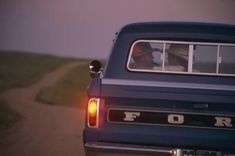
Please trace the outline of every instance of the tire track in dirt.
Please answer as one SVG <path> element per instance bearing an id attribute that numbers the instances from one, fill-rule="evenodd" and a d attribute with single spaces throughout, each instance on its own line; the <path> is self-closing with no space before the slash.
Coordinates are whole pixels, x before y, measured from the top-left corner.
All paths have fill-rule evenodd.
<path id="1" fill-rule="evenodd" d="M 73 68 L 82 63 L 72 63 L 63 66 L 48 74 L 41 80 L 35 84 L 27 87 L 23 88 L 12 89 L 7 91 L 0 95 L 0 97 L 6 100 L 11 108 L 20 113 L 24 117 L 20 121 L 16 123 L 14 127 L 0 134 L 0 156 L 62 156 L 66 155 L 73 156 L 84 156 L 84 153 L 82 141 L 82 131 L 84 127 L 84 110 L 79 109 L 75 108 L 71 108 L 56 106 L 44 105 L 39 102 L 35 101 L 36 96 L 40 89 L 54 84 L 67 72 Z"/>

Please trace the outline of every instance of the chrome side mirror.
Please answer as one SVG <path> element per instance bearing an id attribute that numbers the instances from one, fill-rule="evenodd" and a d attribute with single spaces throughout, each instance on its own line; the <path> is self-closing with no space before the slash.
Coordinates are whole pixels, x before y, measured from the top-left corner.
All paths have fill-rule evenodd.
<path id="1" fill-rule="evenodd" d="M 99 77 L 102 71 L 101 68 L 102 70 L 101 66 L 102 67 L 100 62 L 98 60 L 94 60 L 90 63 L 89 68 L 90 70 L 90 74 L 91 78 Z"/>

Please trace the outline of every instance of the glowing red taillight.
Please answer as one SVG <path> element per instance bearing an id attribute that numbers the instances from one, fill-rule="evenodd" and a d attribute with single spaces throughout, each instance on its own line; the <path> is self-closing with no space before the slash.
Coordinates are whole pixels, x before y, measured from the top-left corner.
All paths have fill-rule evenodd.
<path id="1" fill-rule="evenodd" d="M 97 98 L 92 98 L 88 101 L 87 114 L 87 121 L 88 127 L 94 128 L 98 127 L 98 122 L 99 106 L 99 99 Z"/>

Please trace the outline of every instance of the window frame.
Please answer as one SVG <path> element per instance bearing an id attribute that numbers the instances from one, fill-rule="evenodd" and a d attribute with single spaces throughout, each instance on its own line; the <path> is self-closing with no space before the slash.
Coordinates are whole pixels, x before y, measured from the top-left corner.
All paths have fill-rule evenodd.
<path id="1" fill-rule="evenodd" d="M 230 46 L 235 48 L 235 44 L 231 43 L 225 43 L 205 42 L 198 42 L 182 41 L 162 40 L 148 40 L 140 39 L 142 40 L 137 40 L 133 42 L 129 51 L 128 58 L 126 65 L 128 71 L 133 72 L 139 72 L 158 73 L 164 73 L 175 74 L 194 75 L 199 75 L 218 76 L 234 76 L 235 78 L 235 73 L 233 74 L 219 73 L 219 69 L 221 62 L 220 50 L 221 46 Z M 157 43 L 161 43 L 163 44 L 162 58 L 163 59 L 162 62 L 161 70 L 147 69 L 138 69 L 130 68 L 129 66 L 131 63 L 131 58 L 134 46 L 140 42 Z M 193 69 L 193 45 L 215 46 L 217 47 L 216 56 L 217 57 L 216 62 L 216 72 L 214 73 L 198 72 L 194 72 Z M 188 68 L 186 72 L 180 71 L 168 71 L 164 70 L 165 68 L 165 62 L 166 56 L 165 58 L 166 52 L 166 44 L 185 44 L 189 45 L 189 51 L 188 64 Z M 234 62 L 235 64 L 235 59 Z"/>

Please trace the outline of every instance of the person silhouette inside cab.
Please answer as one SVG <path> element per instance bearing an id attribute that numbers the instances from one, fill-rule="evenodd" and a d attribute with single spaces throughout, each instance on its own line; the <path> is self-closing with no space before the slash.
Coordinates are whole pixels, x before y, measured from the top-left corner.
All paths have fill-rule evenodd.
<path id="1" fill-rule="evenodd" d="M 180 44 L 171 44 L 169 48 L 170 49 L 166 49 L 168 63 L 166 66 L 165 64 L 166 70 L 175 71 L 187 71 L 188 67 L 188 57 L 189 47 L 188 45 Z"/>
<path id="2" fill-rule="evenodd" d="M 131 58 L 132 60 L 130 61 L 132 61 L 130 65 L 131 68 L 142 69 L 151 69 L 153 68 L 155 64 L 154 65 L 153 58 L 154 58 L 152 54 L 153 50 L 151 46 L 148 42 L 139 42 L 134 45 Z"/>

